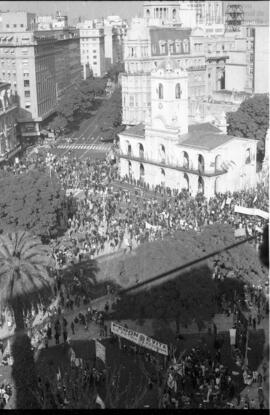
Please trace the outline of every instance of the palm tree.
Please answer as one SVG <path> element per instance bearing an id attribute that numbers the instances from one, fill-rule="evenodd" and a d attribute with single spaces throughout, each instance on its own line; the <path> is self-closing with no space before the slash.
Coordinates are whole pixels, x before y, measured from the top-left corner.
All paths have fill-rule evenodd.
<path id="1" fill-rule="evenodd" d="M 13 233 L 8 233 L 0 236 L 0 306 L 2 310 L 9 307 L 13 312 L 16 326 L 14 340 L 11 347 L 11 351 L 14 361 L 12 369 L 12 375 L 15 385 L 15 394 L 16 408 L 20 409 L 25 408 L 38 408 L 38 402 L 35 396 L 35 392 L 37 386 L 33 353 L 31 347 L 31 342 L 25 330 L 24 316 L 34 307 L 37 311 L 39 304 L 48 304 L 52 294 L 51 285 L 53 280 L 50 276 L 48 270 L 50 265 L 52 264 L 48 248 L 41 243 L 40 239 L 24 231 L 18 231 Z"/>

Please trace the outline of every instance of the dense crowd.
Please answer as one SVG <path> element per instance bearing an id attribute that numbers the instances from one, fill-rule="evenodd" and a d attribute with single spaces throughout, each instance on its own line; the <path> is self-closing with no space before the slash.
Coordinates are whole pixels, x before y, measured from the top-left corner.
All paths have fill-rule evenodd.
<path id="1" fill-rule="evenodd" d="M 70 215 L 68 222 L 68 230 L 61 240 L 52 244 L 57 262 L 60 268 L 73 261 L 78 262 L 85 256 L 93 258 L 104 253 L 109 253 L 119 249 L 131 250 L 135 246 L 146 241 L 152 241 L 178 230 L 191 230 L 200 231 L 206 225 L 217 223 L 231 224 L 235 229 L 244 228 L 247 236 L 255 236 L 253 243 L 257 250 L 262 240 L 263 228 L 267 221 L 261 217 L 234 213 L 235 205 L 256 208 L 269 212 L 268 188 L 262 184 L 258 184 L 257 188 L 233 193 L 219 194 L 207 201 L 203 195 L 191 196 L 187 190 L 180 191 L 176 190 L 163 189 L 157 186 L 152 193 L 144 189 L 138 194 L 132 195 L 130 191 L 114 188 L 113 183 L 118 177 L 117 167 L 108 160 L 81 160 L 69 157 L 57 157 L 49 153 L 44 156 L 36 156 L 30 160 L 26 159 L 12 167 L 14 174 L 18 174 L 34 166 L 40 168 L 48 167 L 56 173 L 66 191 L 73 192 L 81 189 L 74 214 Z"/>

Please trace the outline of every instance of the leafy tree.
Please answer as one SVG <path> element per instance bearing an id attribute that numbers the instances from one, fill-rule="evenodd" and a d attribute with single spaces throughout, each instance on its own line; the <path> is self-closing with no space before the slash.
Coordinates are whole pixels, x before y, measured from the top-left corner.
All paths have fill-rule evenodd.
<path id="1" fill-rule="evenodd" d="M 111 65 L 108 70 L 107 73 L 111 80 L 117 83 L 118 81 L 119 74 L 122 72 L 124 72 L 124 63 L 120 62 L 117 63 L 112 65 Z"/>
<path id="2" fill-rule="evenodd" d="M 19 230 L 31 231 L 35 234 L 41 237 L 55 237 L 60 226 L 65 226 L 67 218 L 67 210 L 65 206 L 66 197 L 60 183 L 53 173 L 50 178 L 50 175 L 46 171 L 32 170 L 18 176 L 10 174 L 0 180 L 0 191 L 1 195 L 0 204 L 0 230 Z"/>
<path id="3" fill-rule="evenodd" d="M 16 326 L 15 331 L 15 338 L 11 346 L 11 351 L 14 361 L 12 369 L 12 374 L 15 384 L 15 400 L 17 409 L 31 409 L 40 407 L 35 396 L 35 392 L 37 388 L 37 379 L 33 354 L 29 337 L 25 332 L 24 316 L 31 311 L 33 306 L 37 309 L 38 304 L 47 304 L 51 294 L 51 283 L 53 280 L 49 275 L 47 269 L 51 265 L 50 253 L 47 247 L 43 245 L 39 239 L 24 231 L 17 231 L 19 232 L 5 234 L 0 236 L 0 303 L 2 311 L 6 306 L 13 311 Z"/>
<path id="4" fill-rule="evenodd" d="M 67 124 L 68 124 L 67 120 L 63 115 L 57 114 L 48 125 L 48 128 L 54 130 L 55 132 L 60 131 L 66 128 Z"/>
<path id="5" fill-rule="evenodd" d="M 102 78 L 89 78 L 85 80 L 73 84 L 72 87 L 65 91 L 58 104 L 55 117 L 50 124 L 49 128 L 55 129 L 59 129 L 64 128 L 68 126 L 72 123 L 79 117 L 89 113 L 93 109 L 96 95 L 104 95 L 106 84 L 106 80 Z"/>
<path id="6" fill-rule="evenodd" d="M 236 136 L 255 139 L 259 140 L 258 147 L 257 158 L 260 163 L 263 159 L 264 155 L 264 147 L 266 132 L 269 127 L 269 94 L 257 94 L 252 97 L 242 102 L 240 106 L 236 112 L 228 112 L 227 114 L 228 130 L 227 128 L 228 134 Z"/>

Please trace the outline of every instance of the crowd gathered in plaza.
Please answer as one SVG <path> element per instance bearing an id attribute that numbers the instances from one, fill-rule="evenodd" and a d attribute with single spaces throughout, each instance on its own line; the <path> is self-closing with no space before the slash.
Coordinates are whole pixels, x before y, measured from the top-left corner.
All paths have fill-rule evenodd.
<path id="1" fill-rule="evenodd" d="M 99 310 L 93 307 L 87 292 L 83 295 L 77 293 L 76 287 L 80 284 L 80 279 L 74 274 L 73 282 L 67 287 L 61 284 L 61 271 L 71 263 L 80 263 L 85 256 L 92 259 L 100 255 L 122 249 L 127 252 L 144 242 L 162 239 L 167 235 L 178 230 L 186 231 L 193 230 L 200 232 L 204 226 L 218 223 L 231 224 L 235 229 L 244 228 L 247 236 L 254 236 L 253 243 L 257 250 L 262 240 L 263 228 L 267 221 L 260 217 L 235 213 L 235 205 L 269 211 L 268 190 L 263 184 L 259 184 L 256 189 L 217 195 L 209 200 L 202 195 L 192 197 L 187 190 L 171 190 L 158 187 L 151 190 L 139 186 L 135 193 L 113 185 L 120 182 L 116 165 L 109 160 L 82 160 L 70 157 L 56 157 L 49 153 L 44 157 L 22 160 L 13 167 L 0 171 L 1 176 L 11 172 L 17 175 L 34 168 L 47 168 L 58 177 L 65 191 L 74 195 L 77 191 L 80 195 L 76 200 L 76 210 L 68 219 L 68 228 L 64 236 L 51 242 L 56 263 L 55 282 L 54 290 L 57 303 L 41 311 L 49 316 L 41 327 L 31 327 L 36 313 L 26 319 L 34 351 L 55 344 L 70 343 L 70 338 L 80 329 L 87 331 L 93 322 L 98 328 L 100 338 L 109 336 L 113 337 L 105 318 L 110 307 L 107 301 L 103 310 Z M 173 356 L 169 356 L 169 368 L 161 404 L 162 408 L 186 408 L 227 407 L 235 396 L 237 400 L 236 406 L 240 405 L 240 392 L 232 374 L 222 362 L 220 348 L 217 341 L 215 358 L 211 357 L 207 348 L 197 347 L 187 351 L 177 359 Z M 251 372 L 245 365 L 244 360 L 247 327 L 243 327 L 237 307 L 222 297 L 219 306 L 224 313 L 233 314 L 235 327 L 238 334 L 238 343 L 234 350 L 235 358 L 243 372 L 244 385 L 251 381 L 258 384 L 258 390 L 262 391 L 263 375 Z M 262 293 L 261 287 L 247 287 L 245 300 L 250 311 L 248 317 L 248 327 L 255 329 L 269 311 L 269 302 Z M 86 366 L 81 367 L 83 384 L 101 381 L 104 376 L 94 369 Z M 63 382 L 59 382 L 57 400 L 60 407 L 66 407 L 72 397 L 66 395 L 67 387 Z M 51 384 L 47 380 L 41 389 L 41 399 L 49 399 Z M 7 402 L 10 391 L 3 386 L 0 392 L 1 402 Z M 247 398 L 244 403 L 244 408 L 252 408 L 255 403 Z M 260 409 L 264 407 L 263 394 L 259 392 Z M 79 399 L 79 394 L 74 385 L 73 400 Z M 74 317 L 67 322 L 65 314 L 70 312 Z M 122 180 L 122 184 L 128 184 L 128 180 Z M 3 358 L 1 364 L 6 364 Z M 218 268 L 214 274 L 218 275 Z"/>

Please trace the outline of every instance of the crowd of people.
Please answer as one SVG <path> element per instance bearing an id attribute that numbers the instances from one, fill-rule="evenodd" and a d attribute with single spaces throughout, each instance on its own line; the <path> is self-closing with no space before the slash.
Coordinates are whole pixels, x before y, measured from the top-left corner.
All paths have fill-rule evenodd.
<path id="1" fill-rule="evenodd" d="M 25 159 L 6 169 L 1 171 L 2 176 L 9 173 L 20 174 L 32 168 L 49 168 L 50 173 L 56 174 L 66 192 L 71 194 L 77 190 L 81 191 L 76 201 L 76 207 L 68 220 L 68 228 L 65 235 L 51 244 L 58 269 L 62 270 L 72 262 L 78 263 L 87 257 L 92 259 L 102 254 L 116 251 L 122 248 L 126 251 L 130 251 L 139 244 L 158 239 L 163 239 L 166 235 L 178 230 L 186 231 L 193 230 L 200 232 L 204 226 L 218 223 L 231 224 L 235 229 L 244 228 L 247 235 L 256 237 L 253 242 L 257 250 L 262 240 L 263 228 L 267 221 L 260 217 L 235 213 L 235 205 L 269 211 L 268 190 L 263 184 L 258 184 L 256 189 L 217 195 L 209 200 L 202 195 L 192 197 L 187 190 L 166 191 L 161 188 L 155 188 L 152 193 L 145 188 L 141 189 L 140 194 L 134 194 L 130 191 L 114 187 L 114 181 L 119 178 L 116 165 L 107 160 L 80 159 L 68 157 L 58 157 L 48 154 L 45 156 Z M 194 348 L 172 364 L 168 373 L 167 386 L 162 399 L 163 408 L 178 407 L 221 407 L 231 401 L 235 394 L 239 403 L 240 396 L 230 372 L 221 362 L 220 349 L 217 349 L 215 358 L 210 357 L 208 351 L 201 348 Z M 76 276 L 68 291 L 63 294 L 58 272 L 55 283 L 55 296 L 59 296 L 59 304 L 49 307 L 44 313 L 48 312 L 50 321 L 40 328 L 31 328 L 34 315 L 27 317 L 33 348 L 48 347 L 51 340 L 55 339 L 55 344 L 68 343 L 70 333 L 74 334 L 78 326 L 82 326 L 86 331 L 90 322 L 94 321 L 100 328 L 100 336 L 107 336 L 107 327 L 104 323 L 104 315 L 91 307 L 87 293 L 83 296 L 76 295 L 72 287 L 80 283 Z M 248 320 L 249 327 L 256 328 L 269 306 L 255 286 L 253 291 L 248 289 L 246 295 L 246 302 L 253 307 Z M 64 316 L 66 310 L 79 310 L 81 304 L 88 307 L 86 313 L 80 311 L 69 326 Z M 243 358 L 243 346 L 246 342 L 244 333 L 240 338 L 238 360 Z M 241 324 L 236 316 L 236 326 L 241 334 Z M 63 402 L 68 400 L 62 389 Z M 87 374 L 87 379 L 94 376 L 92 371 Z M 231 312 L 238 313 L 231 305 Z"/>
<path id="2" fill-rule="evenodd" d="M 257 250 L 262 240 L 263 227 L 268 221 L 260 217 L 235 213 L 235 206 L 239 205 L 244 207 L 260 209 L 269 212 L 268 188 L 262 184 L 258 184 L 255 189 L 217 195 L 209 200 L 200 194 L 193 198 L 187 190 L 176 190 L 164 189 L 157 186 L 150 194 L 145 188 L 135 195 L 126 190 L 114 187 L 114 181 L 119 178 L 116 164 L 108 160 L 79 159 L 74 157 L 57 157 L 50 153 L 45 155 L 23 160 L 13 168 L 14 174 L 19 174 L 34 166 L 42 169 L 46 166 L 58 176 L 64 188 L 69 194 L 77 190 L 81 190 L 74 213 L 68 219 L 68 229 L 64 237 L 57 244 L 54 240 L 53 245 L 57 262 L 60 268 L 73 261 L 79 262 L 85 256 L 91 258 L 123 248 L 127 251 L 146 241 L 152 241 L 178 230 L 190 230 L 201 231 L 204 226 L 216 223 L 231 224 L 235 229 L 244 228 L 247 236 L 254 236 L 253 243 Z"/>

